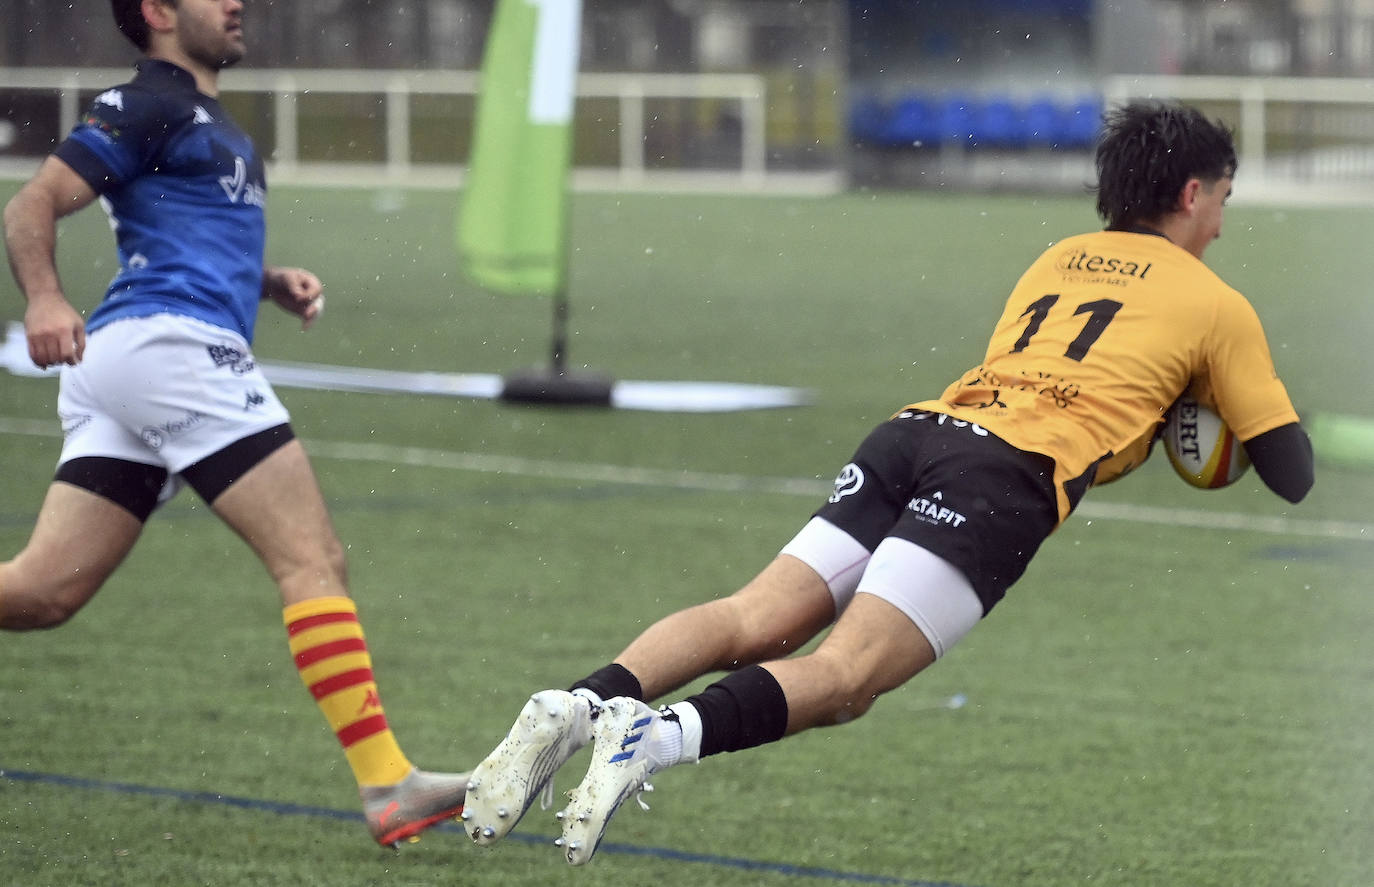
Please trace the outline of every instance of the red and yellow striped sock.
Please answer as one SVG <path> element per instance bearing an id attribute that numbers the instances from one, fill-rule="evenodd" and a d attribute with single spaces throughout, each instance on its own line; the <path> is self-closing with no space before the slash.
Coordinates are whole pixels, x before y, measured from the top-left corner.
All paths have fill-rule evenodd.
<path id="1" fill-rule="evenodd" d="M 406 777 L 411 767 L 388 725 L 371 668 L 371 661 L 353 600 L 344 596 L 314 598 L 287 606 L 283 612 L 291 652 L 300 675 L 342 745 L 353 774 L 360 785 L 394 785 Z"/>

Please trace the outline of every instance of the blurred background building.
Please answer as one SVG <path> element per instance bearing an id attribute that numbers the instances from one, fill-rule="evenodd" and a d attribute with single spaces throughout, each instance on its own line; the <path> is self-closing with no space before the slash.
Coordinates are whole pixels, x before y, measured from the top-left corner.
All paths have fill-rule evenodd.
<path id="1" fill-rule="evenodd" d="M 832 58 L 861 76 L 928 77 L 934 67 L 947 74 L 960 65 L 983 76 L 1017 76 L 1022 62 L 1045 63 L 1054 58 L 1081 73 L 1158 73 L 1374 76 L 1374 3 L 1369 0 L 683 0 L 585 0 L 585 60 L 591 70 L 682 71 L 755 68 L 835 45 L 841 31 L 851 34 L 846 59 Z M 254 65 L 265 67 L 367 67 L 474 68 L 478 64 L 495 0 L 311 0 L 307 2 L 256 0 L 251 5 Z M 0 46 L 0 67 L 55 64 L 104 66 L 124 64 L 131 56 L 111 32 L 105 2 L 60 4 L 45 0 L 8 0 Z"/>
<path id="2" fill-rule="evenodd" d="M 1373 144 L 1374 0 L 585 0 L 582 47 L 583 94 L 579 102 L 576 165 L 652 178 L 656 172 L 720 170 L 766 178 L 811 172 L 845 184 L 1038 187 L 1081 183 L 1102 107 L 1129 94 L 1178 96 L 1204 104 L 1238 128 L 1248 157 L 1270 171 L 1310 179 L 1331 169 L 1374 178 Z M 291 169 L 323 164 L 462 166 L 475 82 L 495 0 L 256 0 L 248 10 L 251 58 L 225 77 L 226 102 L 273 158 Z M 41 156 L 66 129 L 72 106 L 57 94 L 97 88 L 63 71 L 126 67 L 135 54 L 111 26 L 106 4 L 8 0 L 0 40 L 0 160 Z"/>

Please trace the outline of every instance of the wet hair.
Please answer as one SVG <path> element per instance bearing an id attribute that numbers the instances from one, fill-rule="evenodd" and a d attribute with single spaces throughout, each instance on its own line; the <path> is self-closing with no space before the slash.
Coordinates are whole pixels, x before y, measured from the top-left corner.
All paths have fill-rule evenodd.
<path id="1" fill-rule="evenodd" d="M 141 51 L 147 51 L 149 43 L 149 29 L 141 10 L 141 0 L 111 0 L 113 16 L 120 31 Z M 177 0 L 164 0 L 174 6 Z"/>
<path id="2" fill-rule="evenodd" d="M 1097 192 L 1097 212 L 1110 229 L 1118 230 L 1159 219 L 1173 210 L 1182 187 L 1193 177 L 1210 184 L 1235 173 L 1237 162 L 1232 131 L 1219 121 L 1210 120 L 1194 107 L 1160 101 L 1138 101 L 1104 113 L 1104 127 L 1096 148 Z"/>

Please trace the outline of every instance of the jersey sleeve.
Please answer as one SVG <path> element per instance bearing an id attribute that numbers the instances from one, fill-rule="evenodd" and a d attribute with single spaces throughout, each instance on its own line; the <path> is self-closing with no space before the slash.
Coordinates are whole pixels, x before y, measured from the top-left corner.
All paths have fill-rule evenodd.
<path id="1" fill-rule="evenodd" d="M 53 153 L 70 166 L 100 195 L 134 179 L 145 166 L 159 139 L 165 136 L 166 125 L 160 121 L 156 97 L 139 90 L 118 86 L 99 95 L 68 136 Z"/>
<path id="2" fill-rule="evenodd" d="M 1298 421 L 1298 416 L 1276 371 L 1260 320 L 1250 303 L 1233 290 L 1219 302 L 1211 336 L 1206 340 L 1202 372 L 1192 380 L 1191 391 L 1201 402 L 1211 405 L 1241 440 L 1248 440 L 1282 425 Z"/>

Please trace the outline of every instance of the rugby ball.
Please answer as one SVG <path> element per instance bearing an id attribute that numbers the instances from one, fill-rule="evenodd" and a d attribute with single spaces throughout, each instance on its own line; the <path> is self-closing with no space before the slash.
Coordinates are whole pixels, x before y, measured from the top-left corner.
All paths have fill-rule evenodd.
<path id="1" fill-rule="evenodd" d="M 1238 480 L 1249 469 L 1250 461 L 1240 441 L 1216 412 L 1186 394 L 1174 403 L 1166 414 L 1162 435 L 1164 446 L 1170 462 L 1178 475 L 1192 486 L 1205 489 L 1222 488 Z"/>

